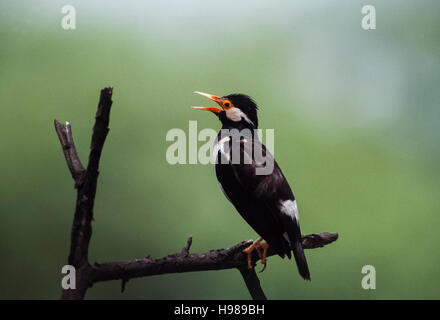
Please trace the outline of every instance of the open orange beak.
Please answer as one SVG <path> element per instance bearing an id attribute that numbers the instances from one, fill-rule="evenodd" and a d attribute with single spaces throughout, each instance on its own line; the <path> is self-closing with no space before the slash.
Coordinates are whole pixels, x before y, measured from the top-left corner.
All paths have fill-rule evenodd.
<path id="1" fill-rule="evenodd" d="M 215 102 L 221 106 L 222 106 L 221 103 L 220 97 L 206 93 L 195 91 L 194 93 L 204 96 Z M 215 107 L 204 107 L 194 106 L 191 108 L 198 110 L 203 110 L 210 111 L 217 114 L 223 111 L 223 109 Z"/>

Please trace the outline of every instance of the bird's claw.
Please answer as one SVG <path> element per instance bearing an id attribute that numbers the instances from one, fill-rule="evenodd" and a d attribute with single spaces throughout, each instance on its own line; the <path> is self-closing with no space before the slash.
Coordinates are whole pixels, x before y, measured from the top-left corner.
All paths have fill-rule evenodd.
<path id="1" fill-rule="evenodd" d="M 266 269 L 267 263 L 267 256 L 268 244 L 266 243 L 261 244 L 262 238 L 259 238 L 259 239 L 252 243 L 250 246 L 243 250 L 243 253 L 247 254 L 248 269 L 252 269 L 252 254 L 255 249 L 263 265 L 263 269 L 258 272 L 262 272 Z"/>
<path id="2" fill-rule="evenodd" d="M 263 266 L 262 270 L 259 271 L 260 273 L 264 271 L 266 269 L 267 263 L 267 256 L 268 244 L 266 243 L 264 243 L 259 245 L 258 251 L 259 257 L 260 255 L 261 262 Z M 260 250 L 262 250 L 262 253 L 260 253 Z"/>
<path id="3" fill-rule="evenodd" d="M 242 251 L 244 253 L 247 255 L 248 269 L 252 269 L 252 254 L 255 249 L 257 249 L 257 253 L 258 253 L 260 257 L 260 254 L 257 248 L 259 247 L 259 244 L 262 240 L 262 238 L 260 237 L 249 246 Z"/>

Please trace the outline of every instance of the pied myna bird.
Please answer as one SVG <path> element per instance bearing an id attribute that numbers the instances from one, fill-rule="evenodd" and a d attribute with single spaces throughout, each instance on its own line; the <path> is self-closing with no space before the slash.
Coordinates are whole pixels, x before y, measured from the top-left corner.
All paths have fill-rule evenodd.
<path id="1" fill-rule="evenodd" d="M 290 260 L 292 251 L 300 274 L 305 280 L 310 280 L 310 274 L 302 246 L 298 212 L 296 201 L 292 191 L 280 168 L 264 145 L 260 142 L 254 130 L 258 128 L 257 105 L 249 96 L 242 94 L 232 94 L 221 97 L 200 92 L 194 92 L 215 101 L 221 108 L 215 107 L 192 107 L 196 109 L 210 111 L 216 115 L 222 123 L 222 127 L 219 133 L 214 147 L 215 167 L 216 175 L 220 186 L 224 194 L 250 226 L 261 236 L 243 251 L 248 255 L 248 265 L 251 269 L 251 257 L 253 250 L 257 250 L 265 269 L 266 263 L 266 257 L 268 246 L 283 258 L 287 256 Z M 265 174 L 258 174 L 258 169 L 268 164 L 272 160 L 273 170 Z M 260 150 L 264 160 L 256 156 L 256 150 Z M 239 157 L 234 157 L 234 152 L 239 152 Z M 238 147 L 234 148 L 234 141 Z M 264 239 L 267 243 L 260 243 Z"/>

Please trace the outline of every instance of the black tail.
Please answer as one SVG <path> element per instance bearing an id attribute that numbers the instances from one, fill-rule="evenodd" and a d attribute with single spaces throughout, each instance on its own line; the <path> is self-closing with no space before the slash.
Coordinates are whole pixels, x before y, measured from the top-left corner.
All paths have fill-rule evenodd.
<path id="1" fill-rule="evenodd" d="M 310 274 L 307 263 L 302 246 L 302 240 L 300 228 L 295 219 L 290 218 L 292 217 L 285 216 L 284 223 L 286 227 L 288 238 L 289 236 L 291 250 L 293 251 L 294 256 L 300 275 L 306 280 L 310 280 Z"/>
<path id="2" fill-rule="evenodd" d="M 299 272 L 302 277 L 306 280 L 311 280 L 310 275 L 310 274 L 307 263 L 302 246 L 301 241 L 301 237 L 295 239 L 291 246 L 298 269 Z M 292 238 L 291 241 L 293 240 Z"/>

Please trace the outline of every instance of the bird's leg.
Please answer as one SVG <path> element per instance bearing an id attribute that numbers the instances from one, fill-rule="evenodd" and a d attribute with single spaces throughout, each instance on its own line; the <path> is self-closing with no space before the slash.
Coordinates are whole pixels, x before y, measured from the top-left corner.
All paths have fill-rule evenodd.
<path id="1" fill-rule="evenodd" d="M 247 254 L 248 268 L 251 269 L 252 269 L 252 264 L 251 260 L 252 256 L 252 252 L 256 249 L 257 249 L 257 252 L 261 259 L 261 254 L 259 250 L 258 250 L 260 246 L 260 242 L 263 240 L 262 237 L 259 237 L 258 239 L 254 241 L 251 245 L 242 251 L 243 253 Z"/>
<path id="2" fill-rule="evenodd" d="M 263 272 L 265 270 L 267 263 L 267 253 L 269 246 L 267 242 L 264 243 L 260 245 L 260 249 L 264 250 L 260 256 L 262 265 L 263 263 L 263 269 L 259 272 Z"/>

